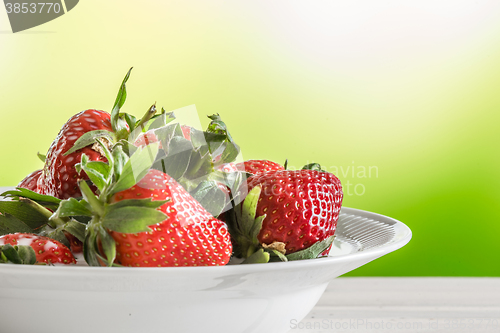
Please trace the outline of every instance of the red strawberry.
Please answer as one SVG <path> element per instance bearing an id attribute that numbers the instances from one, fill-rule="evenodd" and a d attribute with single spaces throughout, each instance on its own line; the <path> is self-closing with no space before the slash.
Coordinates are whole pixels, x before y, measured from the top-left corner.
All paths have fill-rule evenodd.
<path id="1" fill-rule="evenodd" d="M 252 225 L 242 228 L 248 230 L 253 229 L 253 234 L 258 239 L 254 239 L 237 228 L 238 232 L 233 236 L 237 244 L 242 247 L 236 251 L 244 257 L 250 256 L 254 250 L 247 248 L 261 245 L 265 249 L 269 247 L 287 255 L 307 249 L 317 243 L 331 238 L 334 234 L 336 227 L 343 197 L 342 187 L 338 178 L 330 173 L 313 170 L 286 170 L 259 174 L 248 179 L 248 191 L 258 187 L 260 192 L 251 191 L 243 203 L 243 209 L 242 216 L 264 217 L 257 229 L 252 228 L 257 220 L 251 221 Z M 244 209 L 248 200 L 254 200 L 255 210 L 251 212 Z M 322 252 L 326 255 L 324 247 L 315 256 Z M 253 197 L 252 193 L 259 193 Z"/>
<path id="2" fill-rule="evenodd" d="M 267 160 L 249 160 L 237 164 L 237 169 L 244 170 L 250 174 L 255 175 L 270 171 L 277 171 L 284 170 L 283 166 L 275 162 Z"/>
<path id="3" fill-rule="evenodd" d="M 87 180 L 88 176 L 83 172 L 79 175 L 74 166 L 80 162 L 82 153 L 84 153 L 88 156 L 90 161 L 106 161 L 106 159 L 98 150 L 88 146 L 64 156 L 67 151 L 72 148 L 75 142 L 84 134 L 90 131 L 99 130 L 105 130 L 112 131 L 110 120 L 110 116 L 107 112 L 90 109 L 79 113 L 70 118 L 60 131 L 57 137 L 53 142 L 48 152 L 42 176 L 40 178 L 38 183 L 39 189 L 42 194 L 51 195 L 63 199 L 73 197 L 80 197 L 81 193 L 77 185 L 79 179 Z"/>
<path id="4" fill-rule="evenodd" d="M 19 183 L 17 187 L 25 188 L 32 191 L 37 192 L 38 192 L 38 187 L 37 183 L 42 173 L 42 170 L 37 170 L 32 173 L 26 177 Z"/>
<path id="5" fill-rule="evenodd" d="M 70 244 L 70 248 L 72 253 L 76 254 L 77 253 L 82 253 L 83 251 L 83 243 L 77 238 L 73 235 L 66 231 L 63 231 L 65 236 Z"/>
<path id="6" fill-rule="evenodd" d="M 37 262 L 49 264 L 76 264 L 76 261 L 70 250 L 65 246 L 59 242 L 50 238 L 33 234 L 25 233 L 16 233 L 14 234 L 8 234 L 0 237 L 0 245 L 10 244 L 11 245 L 26 245 L 32 247 L 35 251 Z"/>
<path id="7" fill-rule="evenodd" d="M 150 227 L 153 231 L 134 234 L 127 234 L 110 231 L 111 236 L 116 240 L 117 262 L 122 265 L 129 266 L 206 266 L 225 265 L 230 259 L 232 248 L 227 227 L 223 222 L 212 217 L 187 191 L 168 175 L 157 170 L 150 170 L 145 177 L 130 189 L 116 193 L 111 201 L 117 202 L 128 199 L 137 199 L 152 198 L 152 200 L 170 200 L 158 209 L 167 215 L 168 219 Z"/>

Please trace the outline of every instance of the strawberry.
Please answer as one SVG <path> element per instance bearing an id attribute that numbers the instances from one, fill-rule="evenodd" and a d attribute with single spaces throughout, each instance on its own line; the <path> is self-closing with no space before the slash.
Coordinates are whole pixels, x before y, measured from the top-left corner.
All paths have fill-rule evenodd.
<path id="1" fill-rule="evenodd" d="M 241 162 L 237 164 L 237 169 L 244 170 L 248 173 L 255 175 L 270 171 L 277 171 L 286 170 L 283 166 L 275 162 L 267 160 L 246 160 L 248 161 Z"/>
<path id="2" fill-rule="evenodd" d="M 103 153 L 103 147 L 95 141 L 100 138 L 101 141 L 110 145 L 127 138 L 136 125 L 141 126 L 150 120 L 156 112 L 155 105 L 151 107 L 143 118 L 136 124 L 135 117 L 125 114 L 120 114 L 120 109 L 124 103 L 127 95 L 125 84 L 130 76 L 131 68 L 126 75 L 121 85 L 111 113 L 93 109 L 83 111 L 71 117 L 62 128 L 50 147 L 45 159 L 44 170 L 38 181 L 38 188 L 41 193 L 59 198 L 81 197 L 81 193 L 77 185 L 79 180 L 89 180 L 89 176 L 85 172 L 81 173 L 75 169 L 75 165 L 81 161 L 81 157 L 84 153 L 90 161 L 103 162 L 107 160 Z"/>
<path id="3" fill-rule="evenodd" d="M 128 157 L 123 151 L 120 145 L 115 146 L 111 152 L 104 146 L 105 155 L 115 157 L 107 162 L 108 167 L 91 162 L 86 155 L 82 155 L 81 163 L 76 167 L 89 174 L 98 188 L 98 198 L 93 192 L 86 181 L 80 180 L 78 184 L 84 198 L 81 202 L 74 199 L 63 200 L 54 214 L 53 219 L 72 216 L 88 216 L 92 218 L 87 225 L 84 246 L 84 255 L 88 264 L 93 266 L 106 265 L 145 266 L 153 267 L 174 266 L 226 265 L 230 258 L 232 247 L 226 224 L 216 219 L 178 183 L 170 176 L 156 169 L 151 169 L 159 150 L 159 143 L 153 143 L 137 149 Z"/>
<path id="4" fill-rule="evenodd" d="M 64 235 L 69 243 L 71 252 L 75 254 L 84 252 L 83 251 L 83 243 L 75 236 L 67 231 L 63 231 Z"/>
<path id="5" fill-rule="evenodd" d="M 86 154 L 91 161 L 106 161 L 106 158 L 100 153 L 100 148 L 88 146 L 82 148 L 69 154 L 64 154 L 72 148 L 75 143 L 81 136 L 90 131 L 101 130 L 111 131 L 110 114 L 104 111 L 89 109 L 72 116 L 62 128 L 54 141 L 48 151 L 42 176 L 40 178 L 38 183 L 41 193 L 63 199 L 73 197 L 82 197 L 77 185 L 79 179 L 88 180 L 89 178 L 85 173 L 79 174 L 74 166 L 80 162 L 82 154 Z"/>
<path id="6" fill-rule="evenodd" d="M 36 192 L 38 192 L 38 187 L 37 183 L 42 173 L 42 170 L 37 170 L 32 173 L 26 177 L 19 183 L 17 187 L 21 187 Z"/>
<path id="7" fill-rule="evenodd" d="M 233 221 L 231 221 L 232 235 L 236 244 L 235 251 L 238 255 L 246 258 L 251 256 L 259 249 L 267 250 L 283 259 L 285 254 L 288 260 L 314 258 L 322 254 L 326 254 L 332 243 L 335 230 L 343 197 L 342 187 L 338 178 L 332 174 L 318 170 L 302 170 L 286 170 L 269 172 L 258 174 L 249 178 L 247 183 L 249 192 L 242 205 L 236 207 Z"/>
<path id="8" fill-rule="evenodd" d="M 229 234 L 226 225 L 222 222 L 214 218 L 171 177 L 157 170 L 150 170 L 144 178 L 131 188 L 114 194 L 111 201 L 118 202 L 128 199 L 170 200 L 158 208 L 168 217 L 164 221 L 151 226 L 151 231 L 131 234 L 109 231 L 116 243 L 117 263 L 128 266 L 206 266 L 225 265 L 229 260 L 232 251 Z"/>
<path id="9" fill-rule="evenodd" d="M 59 242 L 50 238 L 33 234 L 25 233 L 16 233 L 0 236 L 0 245 L 4 246 L 7 244 L 14 246 L 29 246 L 33 249 L 36 256 L 36 260 L 38 263 L 53 264 L 76 264 L 76 261 L 70 250 L 65 246 Z"/>

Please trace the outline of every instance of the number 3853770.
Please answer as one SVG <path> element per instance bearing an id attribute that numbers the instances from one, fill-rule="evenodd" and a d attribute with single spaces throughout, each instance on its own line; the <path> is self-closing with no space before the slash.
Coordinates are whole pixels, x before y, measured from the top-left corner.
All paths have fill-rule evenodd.
<path id="1" fill-rule="evenodd" d="M 59 13 L 61 11 L 61 7 L 60 3 L 5 3 L 6 8 L 8 14 L 14 13 L 17 14 L 21 13 L 24 14 L 51 13 L 51 12 L 55 13 Z"/>

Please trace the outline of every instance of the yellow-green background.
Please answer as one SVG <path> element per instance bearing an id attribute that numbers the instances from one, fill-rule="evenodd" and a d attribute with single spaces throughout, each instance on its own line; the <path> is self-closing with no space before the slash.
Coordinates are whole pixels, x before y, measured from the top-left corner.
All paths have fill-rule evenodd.
<path id="1" fill-rule="evenodd" d="M 173 1 L 82 0 L 73 10 L 60 18 L 25 32 L 12 35 L 5 11 L 0 9 L 0 186 L 16 185 L 26 174 L 42 166 L 35 153 L 46 151 L 62 125 L 71 115 L 87 108 L 111 109 L 120 82 L 130 65 L 135 67 L 128 85 L 129 96 L 124 110 L 140 116 L 154 101 L 169 110 L 195 104 L 201 116 L 218 112 L 228 124 L 246 159 L 261 158 L 283 161 L 287 158 L 295 168 L 312 161 L 320 162 L 331 171 L 337 170 L 344 184 L 351 183 L 350 193 L 346 190 L 344 205 L 392 216 L 406 223 L 413 230 L 413 239 L 406 247 L 354 271 L 349 275 L 430 275 L 499 276 L 500 136 L 500 2 L 494 1 Z M 358 171 L 372 166 L 372 176 L 364 178 Z"/>

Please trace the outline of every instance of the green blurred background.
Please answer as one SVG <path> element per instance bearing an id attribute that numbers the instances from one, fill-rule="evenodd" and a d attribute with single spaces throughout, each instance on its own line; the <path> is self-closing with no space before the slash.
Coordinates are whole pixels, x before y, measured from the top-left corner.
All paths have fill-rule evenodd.
<path id="1" fill-rule="evenodd" d="M 0 9 L 0 131 L 3 143 L 0 147 L 0 186 L 15 186 L 25 175 L 42 166 L 36 156 L 37 151 L 45 153 L 63 123 L 73 114 L 88 108 L 111 109 L 120 82 L 130 66 L 135 66 L 128 87 L 129 96 L 124 111 L 140 116 L 154 102 L 168 110 L 195 104 L 201 117 L 218 112 L 228 124 L 246 159 L 270 159 L 281 162 L 287 158 L 292 166 L 299 167 L 311 161 L 320 162 L 343 181 L 345 192 L 344 205 L 388 215 L 406 223 L 413 230 L 413 239 L 407 246 L 354 271 L 348 275 L 413 276 L 499 276 L 500 186 L 499 124 L 500 120 L 500 1 L 219 1 L 181 1 L 83 0 L 69 13 L 51 22 L 24 32 L 12 34 L 5 11 Z"/>

